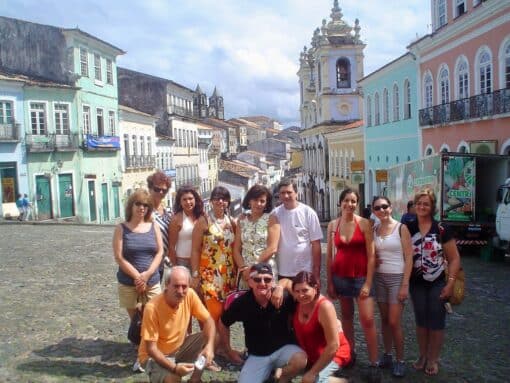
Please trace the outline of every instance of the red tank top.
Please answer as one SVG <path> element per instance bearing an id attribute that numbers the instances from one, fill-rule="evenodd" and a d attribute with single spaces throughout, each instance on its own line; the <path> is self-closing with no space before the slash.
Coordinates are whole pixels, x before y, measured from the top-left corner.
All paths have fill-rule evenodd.
<path id="1" fill-rule="evenodd" d="M 306 353 L 308 357 L 308 367 L 311 367 L 319 358 L 324 351 L 327 344 L 322 326 L 319 321 L 319 307 L 323 301 L 328 299 L 325 297 L 321 296 L 315 306 L 309 319 L 306 323 L 301 323 L 299 320 L 299 304 L 293 318 L 293 323 L 297 340 L 299 345 Z M 349 363 L 351 358 L 351 353 L 350 346 L 343 332 L 338 332 L 339 342 L 339 346 L 332 360 L 342 367 Z"/>
<path id="2" fill-rule="evenodd" d="M 355 218 L 355 228 L 352 239 L 348 242 L 344 242 L 341 238 L 339 233 L 340 219 L 335 234 L 334 241 L 337 251 L 332 266 L 332 270 L 333 274 L 342 277 L 347 277 L 351 278 L 358 277 L 366 277 L 367 271 L 367 264 L 368 260 L 366 250 L 366 244 L 365 237 L 361 229 L 357 220 Z"/>

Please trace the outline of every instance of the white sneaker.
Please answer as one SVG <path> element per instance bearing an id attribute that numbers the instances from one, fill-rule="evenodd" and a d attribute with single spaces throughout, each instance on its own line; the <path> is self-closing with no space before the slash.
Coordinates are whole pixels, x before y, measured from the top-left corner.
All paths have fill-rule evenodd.
<path id="1" fill-rule="evenodd" d="M 133 365 L 132 368 L 133 373 L 134 372 L 138 372 L 141 373 L 145 372 L 144 368 L 140 365 L 138 358 Z"/>

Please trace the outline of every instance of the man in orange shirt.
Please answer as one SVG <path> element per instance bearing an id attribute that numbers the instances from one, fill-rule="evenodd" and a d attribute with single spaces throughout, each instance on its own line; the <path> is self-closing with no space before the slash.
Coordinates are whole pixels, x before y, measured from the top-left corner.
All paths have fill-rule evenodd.
<path id="1" fill-rule="evenodd" d="M 214 322 L 209 313 L 198 297 L 194 290 L 189 288 L 190 278 L 189 270 L 182 266 L 175 266 L 171 270 L 166 282 L 164 291 L 146 304 L 144 311 L 141 333 L 141 341 L 139 351 L 139 359 L 141 364 L 147 363 L 146 368 L 151 383 L 180 383 L 182 377 L 191 373 L 190 382 L 200 382 L 203 367 L 198 369 L 194 363 L 200 356 L 205 357 L 205 366 L 212 362 L 214 355 L 213 351 L 215 334 Z M 203 324 L 203 331 L 186 336 L 188 325 L 192 316 L 196 318 Z"/>

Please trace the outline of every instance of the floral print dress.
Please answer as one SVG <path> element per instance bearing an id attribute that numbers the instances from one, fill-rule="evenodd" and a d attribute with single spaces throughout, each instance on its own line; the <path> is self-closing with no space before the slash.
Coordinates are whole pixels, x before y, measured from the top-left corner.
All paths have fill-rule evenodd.
<path id="1" fill-rule="evenodd" d="M 241 231 L 242 249 L 241 254 L 244 261 L 245 265 L 250 266 L 257 263 L 260 255 L 267 246 L 268 230 L 270 213 L 264 213 L 260 218 L 255 221 L 251 221 L 247 218 L 240 221 L 239 223 Z M 271 266 L 273 270 L 273 275 L 276 277 L 277 273 L 275 255 L 273 255 L 268 262 Z M 247 289 L 248 287 L 247 283 L 242 279 L 240 282 L 240 288 Z"/>
<path id="2" fill-rule="evenodd" d="M 203 296 L 205 300 L 212 299 L 223 301 L 228 293 L 235 289 L 236 279 L 236 271 L 233 256 L 234 231 L 231 220 L 227 215 L 224 219 L 226 223 L 223 230 L 215 217 L 212 214 L 208 222 L 208 229 L 203 237 L 199 271 Z"/>

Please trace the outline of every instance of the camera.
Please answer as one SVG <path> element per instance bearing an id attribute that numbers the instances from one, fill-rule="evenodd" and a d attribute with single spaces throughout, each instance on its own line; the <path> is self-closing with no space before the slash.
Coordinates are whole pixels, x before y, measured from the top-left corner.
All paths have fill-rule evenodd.
<path id="1" fill-rule="evenodd" d="M 201 370 L 205 367 L 206 359 L 204 355 L 200 355 L 195 362 L 194 365 L 197 370 Z"/>

